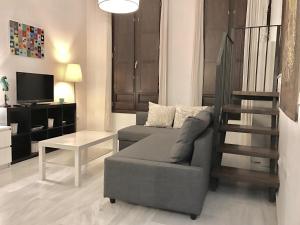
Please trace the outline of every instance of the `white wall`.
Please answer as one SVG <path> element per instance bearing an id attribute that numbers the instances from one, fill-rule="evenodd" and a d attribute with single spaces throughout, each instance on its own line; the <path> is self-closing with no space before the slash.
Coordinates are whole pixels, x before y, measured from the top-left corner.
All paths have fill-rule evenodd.
<path id="1" fill-rule="evenodd" d="M 278 225 L 296 225 L 300 224 L 299 210 L 300 208 L 300 175 L 299 177 L 300 166 L 299 162 L 300 156 L 300 117 L 298 118 L 298 122 L 295 122 L 286 116 L 283 111 L 280 111 L 279 126 L 280 131 L 279 142 L 279 150 L 280 156 L 279 163 L 279 170 L 280 186 L 277 198 L 277 209 Z M 273 13 L 271 17 L 272 24 L 281 24 L 281 18 L 282 0 L 278 0 L 273 2 L 272 9 Z M 298 110 L 299 112 L 300 105 Z"/>
<path id="2" fill-rule="evenodd" d="M 279 166 L 280 187 L 277 199 L 277 205 L 278 225 L 296 225 L 300 224 L 299 210 L 300 208 L 300 175 L 299 177 L 300 166 L 299 162 L 300 156 L 300 117 L 296 123 L 290 119 L 281 111 L 280 114 L 280 119 L 279 123 L 280 127 L 279 150 L 280 155 Z"/>
<path id="3" fill-rule="evenodd" d="M 300 175 L 299 177 L 300 166 L 299 162 L 300 156 L 300 117 L 298 118 L 298 122 L 295 122 L 286 116 L 283 111 L 280 111 L 279 126 L 280 131 L 279 142 L 279 150 L 280 156 L 279 163 L 279 170 L 280 186 L 277 198 L 277 209 L 278 225 L 296 225 L 300 224 L 299 210 L 300 208 Z M 271 21 L 273 21 L 273 24 L 281 24 L 281 12 L 282 0 L 277 1 L 273 1 L 274 3 L 272 9 L 274 13 L 271 17 Z"/>
<path id="4" fill-rule="evenodd" d="M 87 5 L 86 9 L 87 15 L 87 71 L 88 75 L 87 80 L 87 128 L 90 130 L 104 130 L 105 104 L 105 98 L 106 88 L 112 88 L 106 86 L 106 80 L 108 75 L 109 77 L 111 56 L 108 52 L 111 47 L 111 45 L 108 32 L 110 32 L 111 20 L 111 15 L 100 10 L 95 0 L 87 0 Z M 135 114 L 112 113 L 113 129 L 116 130 L 135 124 Z"/>
<path id="5" fill-rule="evenodd" d="M 88 129 L 93 130 L 103 130 L 104 128 L 105 98 L 106 82 L 107 73 L 109 65 L 106 63 L 112 58 L 108 56 L 107 51 L 109 47 L 108 32 L 111 21 L 111 15 L 100 10 L 95 0 L 86 0 L 87 4 L 86 10 L 87 14 L 87 40 L 86 38 L 87 46 L 87 71 L 88 75 L 87 80 L 87 125 Z"/>
<path id="6" fill-rule="evenodd" d="M 39 73 L 54 74 L 58 80 L 62 73 L 62 63 L 72 62 L 81 64 L 84 75 L 86 70 L 85 54 L 86 44 L 85 40 L 86 33 L 85 29 L 86 25 L 86 16 L 85 9 L 86 5 L 84 0 L 28 0 L 24 1 L 16 0 L 0 0 L 0 75 L 7 75 L 10 86 L 9 97 L 10 99 L 9 104 L 16 104 L 16 84 L 15 79 L 17 70 L 26 72 Z M 37 59 L 12 55 L 9 48 L 9 20 L 13 20 L 45 29 L 45 59 Z M 78 129 L 86 127 L 85 84 L 84 82 L 77 85 L 78 119 Z M 67 101 L 74 101 L 73 86 L 70 84 L 61 84 L 55 87 L 56 93 L 56 99 L 61 96 L 57 95 L 62 92 Z M 3 104 L 3 95 L 1 90 L 0 95 L 0 104 Z"/>

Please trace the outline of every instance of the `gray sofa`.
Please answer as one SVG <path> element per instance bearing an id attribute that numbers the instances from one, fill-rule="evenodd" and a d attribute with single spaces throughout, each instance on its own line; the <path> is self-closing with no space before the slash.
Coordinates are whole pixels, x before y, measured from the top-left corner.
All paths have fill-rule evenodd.
<path id="1" fill-rule="evenodd" d="M 189 214 L 193 220 L 200 215 L 209 184 L 210 163 L 212 148 L 213 130 L 211 126 L 204 131 L 199 138 L 194 141 L 194 149 L 191 161 L 176 163 L 170 162 L 169 152 L 175 141 L 181 129 L 145 127 L 144 125 L 147 119 L 147 113 L 137 113 L 137 118 L 136 125 L 123 129 L 118 132 L 121 151 L 105 159 L 104 182 L 104 197 L 109 197 L 112 204 L 116 199 L 136 204 L 173 211 Z"/>

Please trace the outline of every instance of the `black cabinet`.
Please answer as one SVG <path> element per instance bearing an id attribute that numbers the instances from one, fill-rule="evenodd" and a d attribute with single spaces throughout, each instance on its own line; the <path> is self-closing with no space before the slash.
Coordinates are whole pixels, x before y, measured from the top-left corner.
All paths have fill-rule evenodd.
<path id="1" fill-rule="evenodd" d="M 13 163 L 28 159 L 37 156 L 38 152 L 33 152 L 31 148 L 32 144 L 47 139 L 57 137 L 62 135 L 76 132 L 76 103 L 70 104 L 41 104 L 28 107 L 20 107 L 0 108 L 0 123 L 8 126 L 13 123 L 18 123 L 18 132 L 12 135 L 12 159 Z M 53 127 L 48 127 L 48 119 L 54 119 Z"/>

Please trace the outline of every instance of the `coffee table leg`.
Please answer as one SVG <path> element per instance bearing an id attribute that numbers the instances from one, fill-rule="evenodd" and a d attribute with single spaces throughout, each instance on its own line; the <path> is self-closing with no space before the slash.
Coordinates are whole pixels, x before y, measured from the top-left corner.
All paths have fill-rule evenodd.
<path id="1" fill-rule="evenodd" d="M 39 146 L 39 175 L 41 180 L 45 180 L 46 178 L 46 173 L 45 169 L 46 171 L 45 160 L 46 148 L 43 146 Z"/>
<path id="2" fill-rule="evenodd" d="M 84 167 L 83 172 L 85 175 L 87 173 L 88 165 L 88 149 L 84 149 L 83 151 L 83 155 L 84 159 L 83 160 L 84 166 L 83 169 Z"/>
<path id="3" fill-rule="evenodd" d="M 113 138 L 113 153 L 117 153 L 118 151 L 118 137 L 116 134 Z"/>
<path id="4" fill-rule="evenodd" d="M 80 186 L 81 182 L 81 154 L 80 150 L 76 150 L 74 151 L 75 153 L 75 186 L 78 187 Z"/>

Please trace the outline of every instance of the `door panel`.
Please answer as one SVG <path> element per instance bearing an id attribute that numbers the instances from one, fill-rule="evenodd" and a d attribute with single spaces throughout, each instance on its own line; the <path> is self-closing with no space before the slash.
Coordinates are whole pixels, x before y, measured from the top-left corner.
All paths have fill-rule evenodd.
<path id="1" fill-rule="evenodd" d="M 140 9 L 136 15 L 135 32 L 135 48 L 136 68 L 135 72 L 136 102 L 136 106 L 137 110 L 143 111 L 148 110 L 148 101 L 158 102 L 159 68 L 159 44 L 160 22 L 160 0 L 141 0 L 140 3 Z"/>
<path id="2" fill-rule="evenodd" d="M 134 14 L 129 14 L 127 15 L 113 15 L 113 111 L 135 109 L 134 96 L 134 84 L 133 80 L 134 74 Z"/>
<path id="3" fill-rule="evenodd" d="M 216 64 L 219 51 L 221 43 L 221 39 L 224 32 L 227 32 L 228 28 L 228 22 L 229 0 L 205 0 L 204 19 L 204 33 L 205 31 L 204 44 L 205 48 L 204 55 L 204 71 L 203 92 L 203 96 L 202 100 L 204 105 L 214 103 L 215 93 L 216 71 Z"/>
<path id="4" fill-rule="evenodd" d="M 161 0 L 141 0 L 139 9 L 136 14 L 118 15 L 113 15 L 113 101 L 113 112 L 127 112 L 144 111 L 148 110 L 148 101 L 158 102 L 159 67 L 160 15 Z"/>
<path id="5" fill-rule="evenodd" d="M 231 83 L 232 81 L 232 86 L 234 90 L 241 90 L 242 88 L 243 69 L 244 47 L 244 41 L 245 35 L 244 30 L 235 30 L 234 34 L 234 39 L 233 60 L 233 65 L 232 72 L 233 70 L 232 78 Z M 240 27 L 245 27 L 246 23 L 247 5 L 247 0 L 233 0 L 231 6 L 231 10 L 230 29 L 232 29 Z"/>
<path id="6" fill-rule="evenodd" d="M 205 47 L 204 72 L 203 95 L 203 105 L 210 105 L 214 103 L 215 95 L 216 69 L 216 64 L 222 36 L 225 31 L 230 33 L 232 28 L 245 26 L 246 22 L 247 4 L 247 0 L 206 0 L 204 14 L 205 12 L 205 32 L 204 43 Z M 233 57 L 234 64 L 232 77 L 232 81 L 233 88 L 238 90 L 241 88 L 242 80 L 242 75 L 241 71 L 243 63 L 243 50 L 241 46 L 244 41 L 244 35 L 237 35 L 234 43 L 236 48 L 233 51 Z"/>

